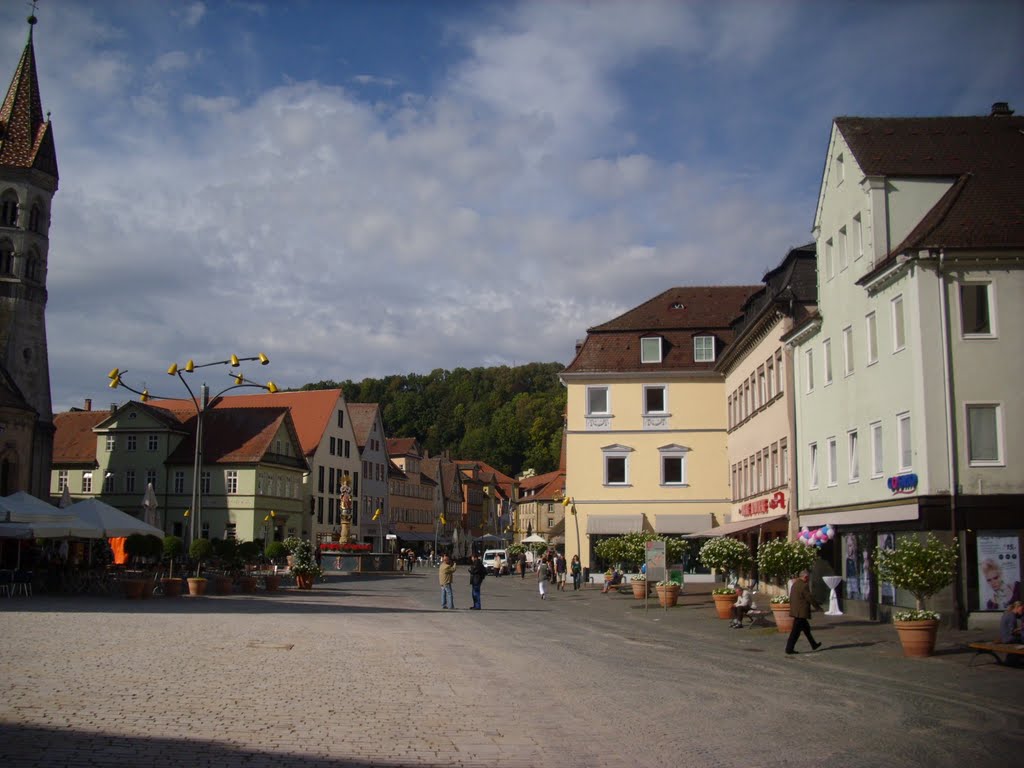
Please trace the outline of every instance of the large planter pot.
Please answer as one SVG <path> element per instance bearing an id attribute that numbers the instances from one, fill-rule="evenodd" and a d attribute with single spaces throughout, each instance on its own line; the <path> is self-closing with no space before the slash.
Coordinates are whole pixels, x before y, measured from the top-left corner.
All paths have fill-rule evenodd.
<path id="1" fill-rule="evenodd" d="M 198 596 L 206 594 L 207 584 L 207 578 L 198 577 L 200 578 L 191 577 L 187 579 L 189 594 L 192 596 Z"/>
<path id="2" fill-rule="evenodd" d="M 163 594 L 167 597 L 179 597 L 182 593 L 182 580 L 179 578 L 171 578 L 162 578 Z"/>
<path id="3" fill-rule="evenodd" d="M 314 577 L 310 575 L 300 574 L 295 574 L 296 588 L 301 589 L 308 590 L 312 589 Z"/>
<path id="4" fill-rule="evenodd" d="M 143 598 L 147 582 L 142 579 L 125 579 L 121 582 L 125 597 L 129 599 L 139 599 Z"/>
<path id="5" fill-rule="evenodd" d="M 728 619 L 732 618 L 732 608 L 736 600 L 735 592 L 728 594 L 712 594 L 718 619 Z"/>
<path id="6" fill-rule="evenodd" d="M 647 595 L 648 591 L 647 582 L 643 581 L 634 580 L 630 582 L 632 587 L 633 595 L 635 599 L 644 599 Z"/>
<path id="7" fill-rule="evenodd" d="M 656 590 L 660 606 L 665 607 L 672 607 L 676 605 L 678 600 L 678 596 L 680 592 L 680 585 L 674 584 L 665 586 L 656 586 Z"/>
<path id="8" fill-rule="evenodd" d="M 232 593 L 233 582 L 230 576 L 214 576 L 212 579 L 214 583 L 214 587 L 217 594 L 226 595 Z"/>
<path id="9" fill-rule="evenodd" d="M 771 603 L 770 606 L 779 632 L 788 634 L 792 629 L 794 623 L 794 619 L 789 613 L 790 607 L 789 603 Z"/>
<path id="10" fill-rule="evenodd" d="M 906 657 L 927 657 L 933 655 L 939 621 L 933 620 L 899 621 L 893 621 Z"/>
<path id="11" fill-rule="evenodd" d="M 281 581 L 281 576 L 276 574 L 267 574 L 264 578 L 266 592 L 275 592 L 279 589 Z"/>
<path id="12" fill-rule="evenodd" d="M 239 587 L 241 592 L 247 594 L 252 594 L 256 592 L 257 581 L 255 577 L 251 576 L 241 576 L 238 580 Z"/>

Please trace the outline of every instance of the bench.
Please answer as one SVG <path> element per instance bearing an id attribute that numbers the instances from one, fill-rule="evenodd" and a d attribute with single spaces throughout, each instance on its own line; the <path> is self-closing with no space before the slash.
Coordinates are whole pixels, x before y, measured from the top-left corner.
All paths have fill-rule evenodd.
<path id="1" fill-rule="evenodd" d="M 971 660 L 969 667 L 975 662 L 980 654 L 990 654 L 996 659 L 997 663 L 1003 664 L 1007 663 L 1001 659 L 998 654 L 1017 655 L 1024 655 L 1024 644 L 1014 643 L 986 642 L 975 642 L 968 645 L 969 648 L 976 651 L 975 655 Z"/>
<path id="2" fill-rule="evenodd" d="M 765 610 L 759 609 L 754 605 L 743 617 L 743 621 L 749 620 L 752 628 L 754 625 L 768 627 L 773 625 L 769 623 L 768 618 L 771 614 L 770 610 Z"/>

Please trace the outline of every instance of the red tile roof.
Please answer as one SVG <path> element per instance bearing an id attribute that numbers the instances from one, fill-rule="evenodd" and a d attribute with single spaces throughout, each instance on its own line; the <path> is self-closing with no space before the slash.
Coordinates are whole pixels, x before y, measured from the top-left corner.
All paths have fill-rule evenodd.
<path id="1" fill-rule="evenodd" d="M 563 374 L 616 372 L 712 370 L 715 362 L 694 362 L 694 337 L 711 335 L 716 338 L 716 357 L 736 336 L 730 322 L 739 314 L 745 301 L 763 286 L 757 285 L 740 286 L 678 287 L 670 289 L 612 320 L 589 329 L 587 338 Z M 665 342 L 662 363 L 640 364 L 640 338 L 652 335 L 661 336 Z"/>
<path id="2" fill-rule="evenodd" d="M 34 51 L 30 26 L 30 34 L 0 111 L 0 165 L 37 169 L 57 179 L 58 175 L 56 155 L 52 129 L 49 121 L 44 119 L 36 71 Z"/>
<path id="3" fill-rule="evenodd" d="M 370 430 L 376 422 L 380 408 L 378 403 L 348 403 L 347 406 L 357 446 L 361 451 L 369 438 Z"/>
<path id="4" fill-rule="evenodd" d="M 54 414 L 54 423 L 55 429 L 52 459 L 54 465 L 81 464 L 95 465 L 97 448 L 96 437 L 92 430 L 98 424 L 111 416 L 111 411 L 93 411 L 73 411 Z"/>
<path id="5" fill-rule="evenodd" d="M 386 442 L 388 455 L 392 457 L 411 456 L 420 457 L 419 447 L 415 438 L 388 438 Z"/>
<path id="6" fill-rule="evenodd" d="M 203 423 L 203 464 L 224 463 L 253 463 L 261 461 L 267 453 L 274 453 L 273 438 L 284 425 L 297 443 L 298 438 L 286 406 L 261 408 L 217 408 L 206 412 Z M 167 460 L 167 464 L 191 464 L 194 458 L 195 412 L 183 422 L 190 434 L 176 448 Z M 296 464 L 301 459 L 295 457 Z"/>

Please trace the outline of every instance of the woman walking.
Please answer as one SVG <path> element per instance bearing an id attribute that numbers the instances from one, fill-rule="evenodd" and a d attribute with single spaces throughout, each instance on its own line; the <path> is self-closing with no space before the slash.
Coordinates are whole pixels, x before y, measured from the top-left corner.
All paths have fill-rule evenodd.
<path id="1" fill-rule="evenodd" d="M 538 585 L 538 588 L 541 599 L 546 599 L 546 587 L 550 572 L 546 556 L 541 560 L 536 573 Z"/>
<path id="2" fill-rule="evenodd" d="M 582 570 L 580 560 L 578 555 L 574 555 L 571 564 L 571 570 L 574 588 L 574 591 L 580 590 L 581 582 Z"/>

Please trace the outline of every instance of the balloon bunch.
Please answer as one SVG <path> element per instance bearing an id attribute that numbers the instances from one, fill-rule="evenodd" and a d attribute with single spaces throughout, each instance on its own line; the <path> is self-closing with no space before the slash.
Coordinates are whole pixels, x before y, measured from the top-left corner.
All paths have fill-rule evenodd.
<path id="1" fill-rule="evenodd" d="M 835 530 L 831 525 L 827 524 L 819 528 L 812 531 L 807 528 L 803 528 L 798 536 L 798 540 L 805 545 L 819 547 L 834 538 L 835 534 Z"/>

